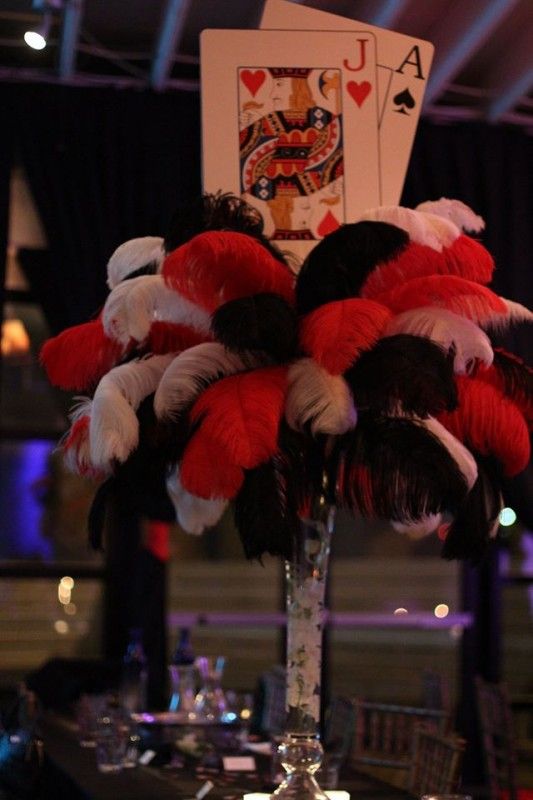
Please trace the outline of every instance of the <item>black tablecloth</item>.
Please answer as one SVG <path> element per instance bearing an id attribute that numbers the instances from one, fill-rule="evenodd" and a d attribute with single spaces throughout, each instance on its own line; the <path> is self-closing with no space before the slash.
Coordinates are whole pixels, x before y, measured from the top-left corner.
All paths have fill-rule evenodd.
<path id="1" fill-rule="evenodd" d="M 243 773 L 224 773 L 215 769 L 171 769 L 153 766 L 140 766 L 110 774 L 101 774 L 96 767 L 94 750 L 79 747 L 74 724 L 60 717 L 48 717 L 42 723 L 45 757 L 43 776 L 43 800 L 185 800 L 193 797 L 208 778 L 215 784 L 205 800 L 240 800 L 245 792 L 269 791 L 273 788 L 265 782 L 265 777 L 259 768 L 257 774 Z M 363 797 L 367 800 L 404 800 L 408 797 L 405 793 L 362 775 L 351 773 L 340 780 L 339 788 L 349 791 L 352 798 Z"/>

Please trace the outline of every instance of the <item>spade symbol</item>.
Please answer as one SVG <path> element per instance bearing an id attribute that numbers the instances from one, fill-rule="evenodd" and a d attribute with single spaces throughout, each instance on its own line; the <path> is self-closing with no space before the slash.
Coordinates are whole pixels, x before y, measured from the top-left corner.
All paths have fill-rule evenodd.
<path id="1" fill-rule="evenodd" d="M 409 115 L 409 112 L 407 109 L 413 109 L 415 106 L 415 101 L 408 88 L 407 88 L 393 97 L 393 103 L 398 106 L 395 110 L 396 112 Z"/>

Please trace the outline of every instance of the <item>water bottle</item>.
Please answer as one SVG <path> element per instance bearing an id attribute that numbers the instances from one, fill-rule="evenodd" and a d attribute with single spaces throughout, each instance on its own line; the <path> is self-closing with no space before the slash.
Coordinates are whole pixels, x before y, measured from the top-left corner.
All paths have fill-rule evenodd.
<path id="1" fill-rule="evenodd" d="M 120 692 L 120 702 L 123 708 L 131 714 L 146 711 L 147 685 L 147 661 L 142 642 L 142 629 L 131 629 L 130 634 L 130 640 L 123 661 L 123 668 Z"/>
<path id="2" fill-rule="evenodd" d="M 180 631 L 178 642 L 169 666 L 171 685 L 171 696 L 169 704 L 169 711 L 181 713 L 186 719 L 193 711 L 196 688 L 195 656 L 190 639 L 190 630 L 183 627 Z"/>

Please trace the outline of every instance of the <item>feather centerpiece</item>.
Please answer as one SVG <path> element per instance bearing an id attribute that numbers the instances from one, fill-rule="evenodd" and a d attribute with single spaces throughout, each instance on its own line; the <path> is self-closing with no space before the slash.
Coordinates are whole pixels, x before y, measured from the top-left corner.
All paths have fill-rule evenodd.
<path id="1" fill-rule="evenodd" d="M 448 525 L 443 556 L 479 559 L 493 534 L 501 501 L 500 478 L 518 473 L 529 461 L 529 425 L 533 418 L 532 372 L 526 364 L 493 346 L 491 332 L 533 320 L 533 314 L 518 303 L 502 298 L 489 288 L 495 263 L 481 242 L 466 234 L 482 232 L 484 221 L 465 204 L 445 198 L 412 208 L 388 207 L 367 210 L 358 221 L 344 224 L 320 240 L 308 255 L 296 279 L 266 235 L 257 210 L 232 194 L 207 195 L 177 214 L 163 241 L 151 236 L 117 248 L 108 265 L 109 296 L 100 319 L 64 332 L 44 346 L 41 357 L 53 383 L 90 394 L 75 413 L 63 447 L 68 464 L 77 471 L 110 476 L 98 492 L 91 520 L 92 541 L 101 541 L 105 506 L 116 491 L 131 496 L 132 507 L 150 514 L 171 514 L 187 530 L 197 534 L 217 523 L 230 501 L 246 556 L 260 559 L 264 553 L 289 557 L 297 521 L 308 518 L 315 498 L 327 488 L 328 500 L 362 516 L 389 520 L 397 531 L 415 539 Z M 147 494 L 160 499 L 148 509 Z"/>

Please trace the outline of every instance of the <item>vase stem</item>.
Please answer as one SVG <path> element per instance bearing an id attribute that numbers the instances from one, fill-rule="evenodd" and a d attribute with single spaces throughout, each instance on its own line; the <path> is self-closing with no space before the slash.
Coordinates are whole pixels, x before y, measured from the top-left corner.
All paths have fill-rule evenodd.
<path id="1" fill-rule="evenodd" d="M 320 721 L 323 628 L 325 619 L 325 596 L 331 540 L 335 517 L 335 508 L 322 496 L 316 499 L 310 517 L 302 520 L 293 540 L 293 558 L 285 562 L 287 627 L 287 693 L 286 697 L 287 717 L 285 737 L 279 748 L 280 759 L 287 775 L 272 796 L 278 800 L 296 798 L 300 800 L 325 800 L 326 796 L 319 787 L 313 775 L 319 769 L 323 752 L 319 737 Z"/>

